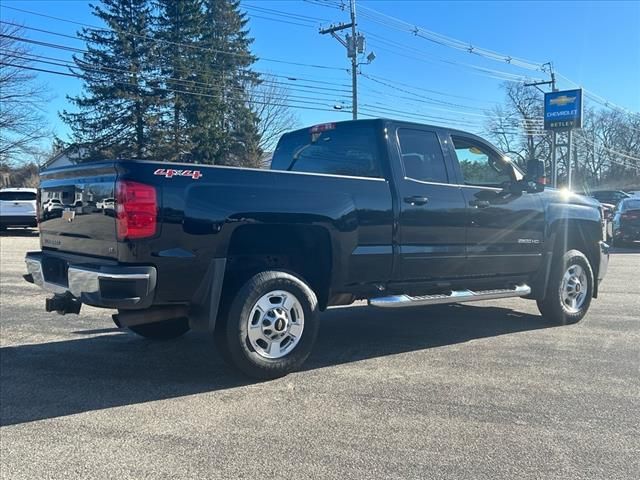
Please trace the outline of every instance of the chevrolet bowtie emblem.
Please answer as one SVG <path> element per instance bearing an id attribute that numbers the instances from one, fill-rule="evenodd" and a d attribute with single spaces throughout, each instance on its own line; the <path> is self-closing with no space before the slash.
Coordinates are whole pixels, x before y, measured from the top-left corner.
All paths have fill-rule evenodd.
<path id="1" fill-rule="evenodd" d="M 575 96 L 571 97 L 564 95 L 557 97 L 550 100 L 549 102 L 551 105 L 555 105 L 562 106 L 575 102 L 576 98 Z"/>

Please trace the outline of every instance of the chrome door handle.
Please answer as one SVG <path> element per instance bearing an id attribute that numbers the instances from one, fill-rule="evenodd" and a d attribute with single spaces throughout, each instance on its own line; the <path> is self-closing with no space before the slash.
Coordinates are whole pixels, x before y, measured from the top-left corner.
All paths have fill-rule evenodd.
<path id="1" fill-rule="evenodd" d="M 428 197 L 420 196 L 409 196 L 411 197 L 406 197 L 404 198 L 404 202 L 414 206 L 421 205 L 428 203 Z"/>
<path id="2" fill-rule="evenodd" d="M 469 202 L 470 206 L 472 206 L 478 208 L 486 208 L 490 206 L 491 205 L 489 201 L 485 200 L 477 200 L 475 201 L 471 201 Z"/>

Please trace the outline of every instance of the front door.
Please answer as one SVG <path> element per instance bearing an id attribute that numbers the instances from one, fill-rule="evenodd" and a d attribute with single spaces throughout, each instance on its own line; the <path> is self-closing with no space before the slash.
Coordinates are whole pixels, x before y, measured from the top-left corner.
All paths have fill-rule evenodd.
<path id="1" fill-rule="evenodd" d="M 462 178 L 462 189 L 468 212 L 468 225 L 466 238 L 467 248 L 467 260 L 466 275 L 477 277 L 526 274 L 537 270 L 541 261 L 543 248 L 544 220 L 543 205 L 537 193 L 515 192 L 507 187 L 515 181 L 519 180 L 519 173 L 515 171 L 508 161 L 488 144 L 474 137 L 461 135 L 453 135 L 449 144 L 459 166 L 459 174 Z"/>
<path id="2" fill-rule="evenodd" d="M 392 163 L 399 196 L 399 219 L 397 236 L 398 246 L 398 258 L 394 271 L 394 280 L 398 282 L 417 282 L 438 280 L 458 277 L 463 274 L 465 263 L 465 200 L 460 187 L 449 183 L 451 176 L 451 166 L 446 163 L 438 132 L 411 126 L 396 128 L 397 151 L 392 153 Z"/>

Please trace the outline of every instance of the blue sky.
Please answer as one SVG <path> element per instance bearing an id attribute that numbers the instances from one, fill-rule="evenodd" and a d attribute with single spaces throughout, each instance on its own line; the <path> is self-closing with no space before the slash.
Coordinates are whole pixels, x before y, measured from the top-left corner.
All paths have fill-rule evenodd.
<path id="1" fill-rule="evenodd" d="M 362 65 L 359 81 L 361 112 L 371 115 L 414 119 L 454 126 L 477 132 L 482 132 L 484 112 L 504 99 L 500 86 L 504 75 L 548 79 L 546 74 L 441 45 L 411 33 L 412 25 L 422 28 L 421 35 L 428 36 L 427 30 L 514 58 L 525 59 L 537 64 L 552 61 L 558 73 L 559 88 L 572 88 L 578 85 L 616 105 L 636 112 L 640 111 L 640 2 L 480 2 L 449 2 L 358 0 L 358 26 L 367 38 L 367 51 L 375 51 L 376 58 L 371 65 Z M 278 61 L 261 60 L 254 66 L 257 70 L 283 76 L 277 78 L 290 85 L 290 102 L 320 110 L 297 110 L 301 125 L 351 118 L 349 114 L 332 109 L 335 104 L 349 108 L 349 65 L 344 48 L 333 38 L 318 33 L 318 27 L 348 20 L 348 11 L 337 8 L 341 0 L 277 0 L 243 1 L 249 14 L 254 53 L 259 57 Z M 10 9 L 16 8 L 86 24 L 99 25 L 86 1 L 32 1 L 3 0 L 0 9 L 1 20 L 72 36 L 81 26 Z M 64 138 L 68 131 L 57 117 L 57 111 L 69 107 L 65 96 L 80 93 L 81 80 L 42 73 L 39 79 L 49 87 L 52 99 L 47 108 L 47 117 L 57 134 Z M 82 48 L 83 42 L 38 31 L 27 31 L 30 39 Z M 69 60 L 71 52 L 33 45 L 33 54 Z M 336 68 L 319 68 L 289 64 L 282 61 Z M 43 68 L 65 71 L 62 67 L 40 64 Z M 288 80 L 284 77 L 306 80 Z"/>

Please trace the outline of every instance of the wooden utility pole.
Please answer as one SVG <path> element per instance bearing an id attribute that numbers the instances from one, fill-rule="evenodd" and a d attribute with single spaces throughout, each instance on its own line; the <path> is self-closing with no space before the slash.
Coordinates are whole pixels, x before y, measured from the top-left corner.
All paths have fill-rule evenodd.
<path id="1" fill-rule="evenodd" d="M 320 29 L 319 34 L 330 34 L 344 46 L 347 50 L 347 56 L 351 61 L 352 89 L 352 118 L 355 120 L 358 116 L 358 99 L 357 82 L 358 54 L 364 52 L 364 36 L 357 32 L 356 13 L 356 0 L 350 0 L 350 23 L 340 23 L 336 25 L 332 25 L 325 29 Z M 345 38 L 340 37 L 336 32 L 347 29 L 351 29 L 351 35 L 347 34 Z"/>

